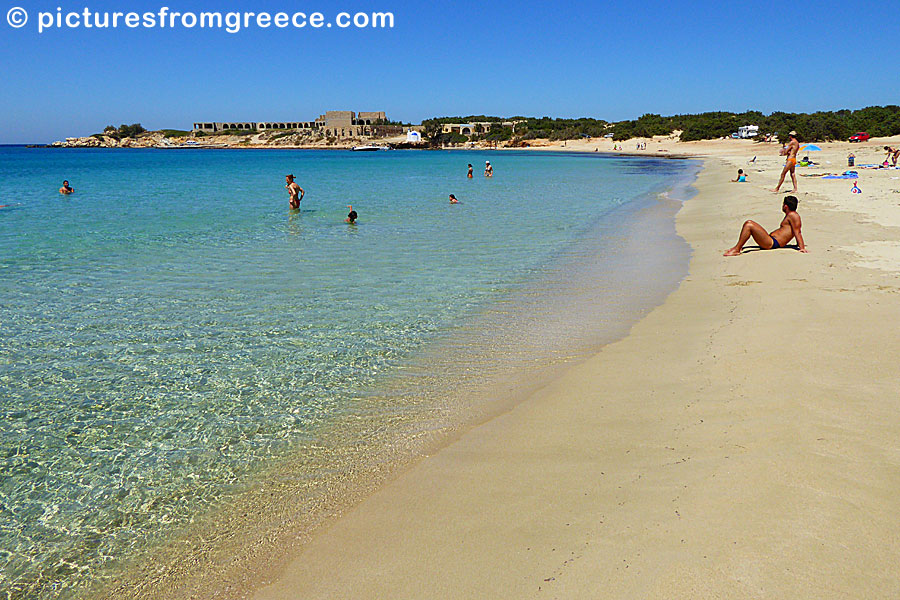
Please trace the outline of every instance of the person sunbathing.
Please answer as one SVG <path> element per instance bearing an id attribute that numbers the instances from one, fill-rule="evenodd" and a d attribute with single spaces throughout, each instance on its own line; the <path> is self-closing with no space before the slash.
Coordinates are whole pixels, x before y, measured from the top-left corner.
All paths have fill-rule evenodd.
<path id="1" fill-rule="evenodd" d="M 724 256 L 736 256 L 741 254 L 743 247 L 752 236 L 760 248 L 764 250 L 776 249 L 785 247 L 792 239 L 796 238 L 799 252 L 808 253 L 801 231 L 801 219 L 797 211 L 798 199 L 794 196 L 786 196 L 783 201 L 782 211 L 785 215 L 778 229 L 769 233 L 759 224 L 749 219 L 743 224 L 737 244 L 724 253 Z"/>

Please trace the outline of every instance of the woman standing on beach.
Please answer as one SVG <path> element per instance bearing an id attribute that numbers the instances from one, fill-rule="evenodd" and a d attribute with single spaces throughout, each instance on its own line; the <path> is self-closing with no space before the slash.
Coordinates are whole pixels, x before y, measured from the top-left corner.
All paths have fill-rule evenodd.
<path id="1" fill-rule="evenodd" d="M 790 140 L 789 144 L 780 151 L 780 155 L 787 155 L 787 159 L 776 188 L 772 191 L 777 193 L 784 181 L 787 174 L 790 173 L 793 186 L 792 193 L 797 191 L 797 180 L 795 172 L 797 161 L 797 156 L 799 149 L 799 143 L 796 131 L 791 131 L 789 134 Z"/>

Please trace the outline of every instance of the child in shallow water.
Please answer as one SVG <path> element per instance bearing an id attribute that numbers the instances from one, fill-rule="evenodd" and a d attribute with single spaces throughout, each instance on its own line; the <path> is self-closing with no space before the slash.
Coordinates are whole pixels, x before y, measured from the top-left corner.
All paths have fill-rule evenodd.
<path id="1" fill-rule="evenodd" d="M 351 224 L 355 224 L 358 217 L 357 211 L 353 210 L 352 205 L 347 205 L 350 210 L 346 219 L 345 218 L 345 222 Z"/>

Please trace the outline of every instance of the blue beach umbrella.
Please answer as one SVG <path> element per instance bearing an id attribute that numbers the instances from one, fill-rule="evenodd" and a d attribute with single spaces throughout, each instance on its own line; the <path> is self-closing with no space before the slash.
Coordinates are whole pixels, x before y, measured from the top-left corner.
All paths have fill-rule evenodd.
<path id="1" fill-rule="evenodd" d="M 815 145 L 811 144 L 810 145 L 806 145 L 800 148 L 800 151 L 821 151 L 821 148 Z"/>

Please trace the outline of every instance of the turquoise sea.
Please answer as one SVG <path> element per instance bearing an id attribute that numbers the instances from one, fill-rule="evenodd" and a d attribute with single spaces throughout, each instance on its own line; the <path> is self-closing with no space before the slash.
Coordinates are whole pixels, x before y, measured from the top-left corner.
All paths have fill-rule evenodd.
<path id="1" fill-rule="evenodd" d="M 294 494 L 322 494 L 327 477 L 370 470 L 373 462 L 415 450 L 417 439 L 451 428 L 494 399 L 491 384 L 525 381 L 524 375 L 570 360 L 626 332 L 629 325 L 673 288 L 686 271 L 687 249 L 675 236 L 672 216 L 699 166 L 689 161 L 527 152 L 379 152 L 259 150 L 65 150 L 0 147 L 0 242 L 0 598 L 85 598 L 136 558 L 198 526 L 197 516 L 219 512 L 275 473 Z M 283 176 L 292 172 L 306 192 L 300 211 L 290 212 Z M 56 191 L 67 178 L 77 193 L 65 198 Z M 350 203 L 359 214 L 358 225 L 343 223 Z M 485 159 L 495 166 L 492 180 L 481 176 Z M 475 165 L 476 178 L 466 180 L 466 163 Z M 449 205 L 450 192 L 462 203 Z"/>

